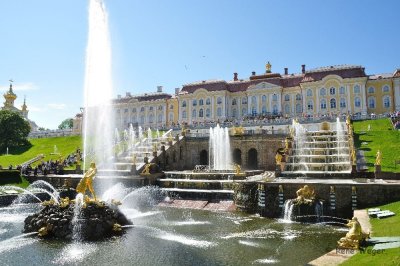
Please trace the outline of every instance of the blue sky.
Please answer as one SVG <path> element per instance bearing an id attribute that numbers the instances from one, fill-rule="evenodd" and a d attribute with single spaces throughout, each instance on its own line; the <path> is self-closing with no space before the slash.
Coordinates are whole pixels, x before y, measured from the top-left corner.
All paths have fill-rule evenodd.
<path id="1" fill-rule="evenodd" d="M 154 91 L 158 85 L 163 85 L 165 91 L 173 93 L 174 89 L 186 83 L 206 79 L 232 79 L 234 72 L 239 72 L 239 78 L 248 78 L 252 71 L 263 72 L 266 61 L 271 61 L 272 71 L 282 73 L 284 67 L 288 67 L 291 74 L 300 72 L 301 64 L 306 64 L 306 69 L 339 64 L 355 64 L 365 66 L 368 74 L 393 72 L 396 68 L 400 68 L 400 22 L 398 14 L 400 1 L 351 1 L 347 0 L 325 1 L 290 1 L 280 0 L 272 1 L 204 0 L 200 1 L 178 0 L 162 1 L 104 0 L 109 16 L 113 55 L 113 75 L 116 95 L 128 92 L 135 94 Z M 11 77 L 14 81 L 14 87 L 18 97 L 16 104 L 19 108 L 26 94 L 30 118 L 45 128 L 57 128 L 61 121 L 75 115 L 83 104 L 83 89 L 85 53 L 87 37 L 87 0 L 56 1 L 52 0 L 0 0 L 0 93 L 7 89 Z"/>

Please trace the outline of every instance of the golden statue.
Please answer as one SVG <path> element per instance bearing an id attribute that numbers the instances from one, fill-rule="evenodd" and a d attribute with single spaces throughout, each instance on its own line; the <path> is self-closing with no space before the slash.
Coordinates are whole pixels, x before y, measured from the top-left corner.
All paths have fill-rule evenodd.
<path id="1" fill-rule="evenodd" d="M 281 165 L 282 159 L 283 157 L 281 153 L 277 152 L 275 157 L 276 163 L 276 165 Z"/>
<path id="2" fill-rule="evenodd" d="M 334 194 L 335 192 L 335 187 L 334 186 L 330 186 L 330 194 Z"/>
<path id="3" fill-rule="evenodd" d="M 141 174 L 144 175 L 150 175 L 150 171 L 151 163 L 147 163 L 144 168 Z"/>
<path id="4" fill-rule="evenodd" d="M 60 198 L 59 206 L 62 208 L 65 208 L 69 206 L 70 205 L 70 201 L 69 197 L 64 197 L 66 198 Z"/>
<path id="5" fill-rule="evenodd" d="M 337 243 L 340 248 L 351 249 L 359 249 L 359 244 L 367 238 L 369 238 L 369 234 L 363 233 L 362 230 L 361 226 L 357 218 L 353 217 L 348 223 L 346 226 L 350 227 L 350 229 L 346 236 L 341 238 Z"/>
<path id="6" fill-rule="evenodd" d="M 95 201 L 97 201 L 94 189 L 93 188 L 93 181 L 95 176 L 97 172 L 97 170 L 96 166 L 94 162 L 93 161 L 90 165 L 90 167 L 84 175 L 83 177 L 78 184 L 76 190 L 77 193 L 81 193 L 85 196 L 86 190 L 89 190 L 94 198 Z"/>
<path id="7" fill-rule="evenodd" d="M 354 165 L 356 165 L 356 161 L 357 162 L 355 149 L 353 148 L 351 153 L 352 163 Z"/>
<path id="8" fill-rule="evenodd" d="M 79 165 L 80 165 L 81 158 L 80 153 L 77 153 L 76 158 L 76 164 Z"/>
<path id="9" fill-rule="evenodd" d="M 351 124 L 350 115 L 347 115 L 346 118 L 346 125 L 349 126 Z"/>
<path id="10" fill-rule="evenodd" d="M 289 139 L 287 138 L 285 138 L 285 151 L 286 153 L 289 149 Z"/>
<path id="11" fill-rule="evenodd" d="M 381 165 L 382 156 L 382 152 L 381 154 L 380 150 L 378 150 L 376 156 L 375 166 L 376 165 Z"/>
<path id="12" fill-rule="evenodd" d="M 232 132 L 233 130 L 233 135 L 243 135 L 244 133 L 244 128 L 241 126 L 237 127 L 233 127 Z"/>
<path id="13" fill-rule="evenodd" d="M 312 189 L 307 185 L 305 185 L 305 186 L 296 191 L 297 198 L 297 202 L 303 203 L 304 202 L 308 202 L 306 203 L 313 201 L 315 197 L 315 193 L 313 189 Z"/>
<path id="14" fill-rule="evenodd" d="M 169 132 L 168 137 L 168 142 L 173 142 L 173 137 L 171 133 L 172 132 Z"/>
<path id="15" fill-rule="evenodd" d="M 266 73 L 271 73 L 271 68 L 272 66 L 269 61 L 268 61 L 265 67 L 266 67 Z"/>
<path id="16" fill-rule="evenodd" d="M 235 169 L 235 176 L 240 176 L 245 174 L 241 171 L 241 166 L 238 164 L 234 163 L 233 165 Z"/>

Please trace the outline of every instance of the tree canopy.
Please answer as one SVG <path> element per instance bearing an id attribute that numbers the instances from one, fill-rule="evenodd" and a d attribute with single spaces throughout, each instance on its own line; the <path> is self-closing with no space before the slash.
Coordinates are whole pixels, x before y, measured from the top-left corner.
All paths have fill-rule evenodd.
<path id="1" fill-rule="evenodd" d="M 73 120 L 72 118 L 68 118 L 64 120 L 63 120 L 59 126 L 58 125 L 58 129 L 69 129 L 73 127 Z"/>
<path id="2" fill-rule="evenodd" d="M 18 113 L 6 110 L 0 110 L 0 150 L 1 154 L 8 146 L 10 148 L 19 146 L 23 146 L 29 144 L 29 142 L 27 139 L 29 133 L 31 129 L 29 123 L 20 115 Z"/>

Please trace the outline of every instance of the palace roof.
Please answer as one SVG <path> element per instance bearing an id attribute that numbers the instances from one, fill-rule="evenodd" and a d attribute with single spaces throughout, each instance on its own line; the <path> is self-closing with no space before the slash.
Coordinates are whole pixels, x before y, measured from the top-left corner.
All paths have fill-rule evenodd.
<path id="1" fill-rule="evenodd" d="M 161 92 L 157 92 L 153 93 L 146 93 L 138 95 L 126 95 L 128 96 L 118 98 L 113 100 L 114 103 L 126 103 L 136 99 L 136 100 L 140 102 L 147 101 L 153 101 L 163 99 L 169 99 L 173 96 L 172 95 L 165 93 Z"/>

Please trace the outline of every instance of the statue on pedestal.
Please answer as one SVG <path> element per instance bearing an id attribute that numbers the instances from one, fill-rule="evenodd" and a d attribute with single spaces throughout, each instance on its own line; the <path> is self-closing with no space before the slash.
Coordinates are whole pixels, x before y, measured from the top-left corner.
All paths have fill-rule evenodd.
<path id="1" fill-rule="evenodd" d="M 342 248 L 351 249 L 359 249 L 360 244 L 367 238 L 369 238 L 369 234 L 363 233 L 362 230 L 361 226 L 357 218 L 358 217 L 353 217 L 348 223 L 346 226 L 350 228 L 349 232 L 336 243 L 338 243 L 338 247 Z"/>
<path id="2" fill-rule="evenodd" d="M 311 203 L 315 198 L 315 194 L 314 189 L 312 189 L 307 185 L 305 185 L 305 186 L 296 191 L 297 198 L 296 199 L 297 203 Z"/>
<path id="3" fill-rule="evenodd" d="M 97 172 L 97 170 L 96 166 L 94 162 L 93 161 L 90 165 L 90 167 L 86 172 L 83 177 L 78 184 L 76 188 L 76 192 L 85 195 L 86 191 L 89 190 L 93 197 L 94 201 L 97 201 L 96 195 L 94 190 L 93 187 L 93 181 Z M 85 199 L 90 199 L 89 197 L 85 197 Z"/>
<path id="4" fill-rule="evenodd" d="M 380 167 L 382 159 L 382 154 L 380 150 L 378 150 L 376 156 L 376 158 L 375 165 L 379 165 Z"/>

